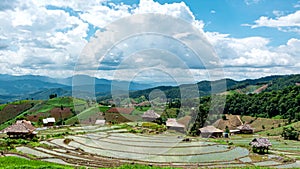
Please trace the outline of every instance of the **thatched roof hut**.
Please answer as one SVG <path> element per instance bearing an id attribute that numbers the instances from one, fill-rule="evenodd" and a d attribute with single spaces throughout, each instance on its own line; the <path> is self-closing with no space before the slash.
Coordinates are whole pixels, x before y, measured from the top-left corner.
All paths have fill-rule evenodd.
<path id="1" fill-rule="evenodd" d="M 168 118 L 166 122 L 166 125 L 168 129 L 175 130 L 179 132 L 182 132 L 182 134 L 185 130 L 185 125 L 182 124 L 178 122 L 177 121 L 175 118 Z"/>
<path id="2" fill-rule="evenodd" d="M 181 124 L 185 125 L 186 130 L 188 127 L 189 129 L 189 125 L 191 121 L 192 117 L 190 116 L 185 116 L 183 117 L 178 119 L 177 122 Z"/>
<path id="3" fill-rule="evenodd" d="M 236 129 L 237 127 L 242 125 L 243 124 L 242 120 L 241 120 L 239 115 L 233 115 L 225 114 L 226 119 L 219 119 L 215 122 L 213 123 L 213 127 L 214 126 L 219 129 L 224 130 L 225 130 L 225 129 L 227 125 L 229 129 L 232 130 Z"/>
<path id="4" fill-rule="evenodd" d="M 16 123 L 10 126 L 3 130 L 4 134 L 5 133 L 10 137 L 34 137 L 32 136 L 36 135 L 35 130 L 36 128 L 32 125 L 30 121 L 22 120 L 18 120 Z"/>
<path id="5" fill-rule="evenodd" d="M 247 134 L 252 134 L 254 132 L 254 128 L 253 128 L 248 124 L 244 124 L 236 128 L 241 131 L 240 132 L 240 133 Z"/>
<path id="6" fill-rule="evenodd" d="M 270 146 L 272 146 L 272 145 L 268 139 L 266 138 L 255 138 L 248 144 L 252 146 L 254 152 L 265 153 L 265 150 L 267 150 L 267 153 Z"/>
<path id="7" fill-rule="evenodd" d="M 199 129 L 200 131 L 200 133 L 201 137 L 205 138 L 214 137 L 222 137 L 223 133 L 223 131 L 213 126 L 207 126 Z"/>
<path id="8" fill-rule="evenodd" d="M 155 121 L 156 119 L 160 117 L 160 115 L 154 112 L 156 111 L 153 110 L 147 110 L 142 116 L 143 120 L 146 121 Z"/>

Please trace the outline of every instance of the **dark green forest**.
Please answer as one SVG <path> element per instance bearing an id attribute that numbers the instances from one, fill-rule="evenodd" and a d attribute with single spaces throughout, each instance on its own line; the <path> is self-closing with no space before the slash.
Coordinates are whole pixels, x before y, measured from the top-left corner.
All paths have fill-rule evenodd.
<path id="1" fill-rule="evenodd" d="M 196 113 L 198 114 L 196 116 L 194 113 L 193 117 L 196 117 L 196 121 L 192 127 L 191 132 L 197 132 L 194 129 L 201 127 L 208 121 L 211 123 L 219 117 L 215 117 L 210 115 L 217 114 L 225 114 L 242 115 L 246 115 L 254 117 L 272 118 L 281 119 L 288 119 L 289 123 L 293 122 L 300 121 L 300 86 L 291 86 L 285 88 L 281 90 L 274 90 L 270 92 L 264 92 L 257 94 L 241 94 L 237 93 L 230 95 L 226 95 L 226 102 L 223 102 L 225 96 L 214 96 L 217 98 L 212 101 L 211 96 L 205 96 L 200 99 L 200 104 L 199 109 Z M 218 102 L 218 97 L 221 99 Z M 208 114 L 211 116 L 208 118 Z"/>
<path id="2" fill-rule="evenodd" d="M 247 115 L 255 117 L 275 118 L 283 118 L 293 120 L 300 120 L 300 86 L 291 86 L 285 88 L 281 90 L 274 90 L 270 92 L 264 92 L 257 94 L 235 94 L 227 96 L 226 101 L 224 112 L 226 114 L 243 115 Z"/>

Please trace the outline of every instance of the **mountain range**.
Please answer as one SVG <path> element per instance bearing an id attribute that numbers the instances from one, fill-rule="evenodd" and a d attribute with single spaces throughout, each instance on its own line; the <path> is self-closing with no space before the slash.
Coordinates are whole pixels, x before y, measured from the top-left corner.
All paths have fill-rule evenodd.
<path id="1" fill-rule="evenodd" d="M 106 95 L 110 93 L 112 86 L 124 88 L 129 86 L 129 90 L 135 91 L 150 88 L 155 86 L 151 85 L 133 82 L 119 81 L 103 79 L 92 77 L 85 75 L 75 75 L 71 77 L 65 78 L 52 78 L 44 76 L 29 75 L 17 76 L 10 75 L 4 74 L 0 74 L 0 103 L 4 103 L 16 100 L 28 99 L 41 100 L 48 99 L 50 94 L 56 94 L 59 96 L 72 96 L 72 90 L 80 91 L 82 93 L 87 92 L 86 89 L 91 87 L 95 87 L 95 92 L 98 95 Z"/>
<path id="2" fill-rule="evenodd" d="M 185 84 L 177 86 L 159 86 L 159 83 L 147 84 L 132 82 L 101 79 L 84 75 L 76 75 L 66 78 L 52 78 L 44 76 L 29 75 L 19 76 L 0 74 L 0 103 L 4 103 L 16 100 L 28 99 L 41 100 L 48 99 L 50 94 L 56 94 L 59 96 L 72 96 L 72 90 L 73 92 L 73 96 L 79 97 L 83 97 L 90 94 L 96 95 L 98 99 L 103 100 L 111 97 L 111 92 L 112 90 L 121 92 L 129 89 L 131 97 L 136 98 L 142 96 L 148 97 L 153 90 L 158 90 L 163 92 L 169 98 L 192 97 L 210 95 L 213 87 L 215 93 L 221 93 L 227 91 L 248 88 L 252 86 L 247 92 L 253 92 L 253 89 L 257 89 L 263 85 L 268 84 L 268 87 L 263 89 L 266 91 L 278 90 L 291 85 L 299 84 L 300 80 L 300 74 L 290 75 L 277 75 L 264 77 L 256 79 L 249 79 L 238 81 L 231 79 L 223 79 L 215 81 L 201 81 L 196 84 Z M 92 88 L 94 93 L 90 93 Z"/>

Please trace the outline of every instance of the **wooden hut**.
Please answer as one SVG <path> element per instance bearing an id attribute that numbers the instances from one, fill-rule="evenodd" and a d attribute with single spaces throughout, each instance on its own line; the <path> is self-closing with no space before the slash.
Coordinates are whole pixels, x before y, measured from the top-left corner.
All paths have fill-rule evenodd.
<path id="1" fill-rule="evenodd" d="M 241 131 L 239 132 L 242 134 L 253 134 L 254 130 L 249 124 L 244 124 L 236 128 Z"/>
<path id="2" fill-rule="evenodd" d="M 250 144 L 253 150 L 253 152 L 264 153 L 268 153 L 269 147 L 272 146 L 272 145 L 268 139 L 266 138 L 256 138 L 252 140 L 249 144 L 249 146 Z"/>
<path id="3" fill-rule="evenodd" d="M 9 137 L 18 138 L 33 138 L 36 134 L 35 130 L 36 128 L 32 125 L 30 121 L 22 120 L 18 120 L 16 123 L 10 126 L 3 130 L 3 132 L 7 134 Z"/>
<path id="4" fill-rule="evenodd" d="M 185 125 L 182 124 L 177 122 L 178 121 L 174 118 L 168 118 L 166 122 L 166 125 L 168 129 L 177 131 L 178 132 L 184 133 L 185 131 Z"/>
<path id="5" fill-rule="evenodd" d="M 147 110 L 142 116 L 143 120 L 149 122 L 154 121 L 160 117 L 160 115 L 154 112 L 156 111 L 152 110 Z"/>
<path id="6" fill-rule="evenodd" d="M 199 129 L 200 131 L 200 136 L 204 138 L 217 137 L 222 137 L 223 133 L 223 131 L 213 126 L 207 126 Z"/>

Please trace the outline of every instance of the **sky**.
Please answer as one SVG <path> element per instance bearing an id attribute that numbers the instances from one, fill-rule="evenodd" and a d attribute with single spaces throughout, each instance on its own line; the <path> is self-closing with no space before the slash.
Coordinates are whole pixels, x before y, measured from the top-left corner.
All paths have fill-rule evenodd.
<path id="1" fill-rule="evenodd" d="M 278 74 L 295 74 L 300 73 L 300 0 L 294 0 L 160 0 L 95 0 L 91 1 L 43 0 L 38 1 L 30 0 L 2 0 L 0 7 L 0 74 L 23 75 L 27 74 L 48 76 L 58 78 L 71 76 L 79 72 L 101 78 L 123 80 L 132 80 L 152 82 L 183 80 L 179 83 L 212 79 L 213 73 L 220 74 L 219 70 L 212 72 L 205 66 L 205 62 L 218 62 L 218 66 L 222 68 L 222 76 L 238 80 Z M 184 20 L 187 24 L 182 27 L 187 30 L 192 27 L 202 35 L 196 36 L 214 50 L 217 61 L 204 56 L 194 56 L 191 47 L 178 43 L 183 39 L 174 34 L 181 30 L 176 30 L 176 24 L 180 24 L 179 20 L 169 24 L 170 19 L 166 20 L 141 18 L 145 20 L 140 21 L 135 15 L 160 14 Z M 92 60 L 93 64 L 83 54 L 88 46 L 97 46 L 96 42 L 105 43 L 111 32 L 121 32 L 126 33 L 139 30 L 138 28 L 162 32 L 168 29 L 172 30 L 169 37 L 164 36 L 144 35 L 128 37 L 119 43 L 107 48 L 109 52 Z M 137 29 L 130 29 L 136 27 L 130 23 L 120 24 L 123 18 L 135 18 Z M 195 50 L 203 51 L 203 55 L 209 50 L 202 46 Z M 83 70 L 78 71 L 78 67 L 83 63 L 87 64 Z M 200 57 L 200 61 L 195 61 L 195 57 Z"/>

